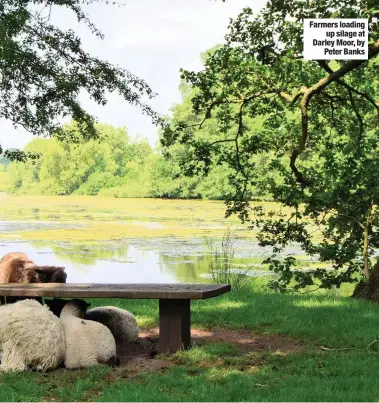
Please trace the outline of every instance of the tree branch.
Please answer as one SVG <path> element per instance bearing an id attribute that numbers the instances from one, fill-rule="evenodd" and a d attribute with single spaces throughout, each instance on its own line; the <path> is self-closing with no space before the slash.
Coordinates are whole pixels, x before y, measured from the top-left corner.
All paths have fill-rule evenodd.
<path id="1" fill-rule="evenodd" d="M 378 114 L 378 119 L 379 117 L 379 101 L 377 101 L 368 94 L 355 89 L 355 88 L 351 86 L 345 82 L 341 79 L 338 79 L 337 82 L 341 85 L 360 96 L 364 98 L 373 105 L 376 109 Z M 317 62 L 322 68 L 330 74 L 334 73 L 334 71 L 333 71 L 325 60 L 321 60 Z"/>
<path id="2" fill-rule="evenodd" d="M 302 86 L 300 90 L 293 96 L 289 95 L 289 94 L 282 91 L 279 91 L 278 94 L 284 99 L 288 101 L 292 104 L 294 104 L 301 96 L 301 95 L 306 93 L 308 89 L 306 86 Z"/>
<path id="3" fill-rule="evenodd" d="M 351 89 L 348 89 L 349 99 L 353 109 L 358 121 L 359 121 L 359 143 L 361 143 L 362 138 L 364 130 L 364 125 L 362 116 L 361 116 L 353 98 Z"/>
<path id="4" fill-rule="evenodd" d="M 298 182 L 304 187 L 309 186 L 309 181 L 307 181 L 302 173 L 296 168 L 296 161 L 298 157 L 305 149 L 309 133 L 308 130 L 309 122 L 308 107 L 313 96 L 319 93 L 332 83 L 338 80 L 350 72 L 358 68 L 372 58 L 376 57 L 379 53 L 379 38 L 370 48 L 367 60 L 353 60 L 344 65 L 338 70 L 321 79 L 306 91 L 300 103 L 301 117 L 301 136 L 298 148 L 293 151 L 290 158 L 290 166 Z"/>

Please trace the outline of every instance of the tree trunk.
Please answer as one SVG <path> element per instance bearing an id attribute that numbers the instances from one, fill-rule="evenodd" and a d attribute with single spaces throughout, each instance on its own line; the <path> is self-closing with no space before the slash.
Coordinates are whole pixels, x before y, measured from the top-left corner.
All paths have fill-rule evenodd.
<path id="1" fill-rule="evenodd" d="M 365 299 L 374 301 L 379 302 L 379 259 L 375 264 L 372 270 L 371 270 L 369 279 L 363 283 L 359 283 L 354 290 L 353 297 Z"/>
<path id="2" fill-rule="evenodd" d="M 363 252 L 364 270 L 364 274 L 366 279 L 366 283 L 368 281 L 370 277 L 369 256 L 368 252 L 369 244 L 369 228 L 370 230 L 372 215 L 373 203 L 372 201 L 369 205 L 369 209 L 367 215 L 366 224 L 364 228 L 364 237 Z"/>

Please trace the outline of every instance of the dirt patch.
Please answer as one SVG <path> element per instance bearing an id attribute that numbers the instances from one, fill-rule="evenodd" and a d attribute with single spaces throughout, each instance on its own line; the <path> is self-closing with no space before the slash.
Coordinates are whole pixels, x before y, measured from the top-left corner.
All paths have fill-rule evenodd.
<path id="1" fill-rule="evenodd" d="M 303 351 L 305 347 L 300 341 L 279 335 L 254 335 L 252 331 L 246 330 L 233 330 L 222 328 L 216 328 L 211 331 L 194 329 L 192 332 L 194 343 L 200 345 L 211 342 L 226 342 L 234 344 L 238 349 L 247 352 L 281 351 L 279 352 L 286 353 Z"/>
<path id="2" fill-rule="evenodd" d="M 211 330 L 206 330 L 192 329 L 191 333 L 193 345 L 200 346 L 210 343 L 224 342 L 233 344 L 240 350 L 247 353 L 252 352 L 264 352 L 268 351 L 275 352 L 287 353 L 303 351 L 305 347 L 300 341 L 279 335 L 254 335 L 252 331 L 246 330 L 233 330 L 222 328 L 215 328 Z M 117 345 L 117 354 L 120 359 L 120 363 L 123 368 L 128 367 L 124 377 L 129 377 L 144 371 L 155 371 L 163 370 L 174 365 L 173 361 L 164 360 L 156 358 L 158 352 L 159 328 L 152 328 L 152 329 L 141 331 L 137 343 Z"/>
<path id="3" fill-rule="evenodd" d="M 173 365 L 173 363 L 169 361 L 156 358 L 158 350 L 159 333 L 155 334 L 150 334 L 147 332 L 140 332 L 140 333 L 137 343 L 117 344 L 117 355 L 120 359 L 120 365 L 123 367 L 121 377 L 133 377 L 135 374 L 146 371 L 156 371 L 163 370 Z"/>

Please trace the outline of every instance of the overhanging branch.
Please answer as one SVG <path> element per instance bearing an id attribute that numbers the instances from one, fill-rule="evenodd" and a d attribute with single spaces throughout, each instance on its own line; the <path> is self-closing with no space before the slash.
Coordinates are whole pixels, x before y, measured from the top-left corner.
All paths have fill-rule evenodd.
<path id="1" fill-rule="evenodd" d="M 309 131 L 309 119 L 308 110 L 310 102 L 313 96 L 321 92 L 330 84 L 339 80 L 344 76 L 362 65 L 379 54 L 379 38 L 370 48 L 367 60 L 354 60 L 347 63 L 338 70 L 331 73 L 327 76 L 321 79 L 306 91 L 300 103 L 301 117 L 301 136 L 298 148 L 293 151 L 290 160 L 290 166 L 298 182 L 304 187 L 310 184 L 299 171 L 296 166 L 296 161 L 298 157 L 305 149 Z"/>
<path id="2" fill-rule="evenodd" d="M 374 106 L 378 114 L 378 119 L 379 117 L 379 101 L 377 101 L 368 94 L 360 91 L 351 86 L 341 79 L 338 79 L 337 82 L 352 92 L 364 98 L 370 103 Z M 322 60 L 324 61 L 318 61 L 318 64 L 326 71 L 330 74 L 334 73 L 334 72 L 330 67 L 327 62 L 328 61 Z"/>

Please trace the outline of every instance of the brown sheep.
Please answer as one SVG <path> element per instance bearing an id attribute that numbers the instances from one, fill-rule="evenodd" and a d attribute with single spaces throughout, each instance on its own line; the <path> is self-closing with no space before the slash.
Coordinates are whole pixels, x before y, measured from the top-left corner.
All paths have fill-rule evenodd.
<path id="1" fill-rule="evenodd" d="M 0 283 L 65 283 L 66 281 L 67 275 L 64 270 L 64 267 L 48 266 L 38 266 L 25 254 L 21 252 L 12 252 L 3 256 L 3 257 L 0 261 Z M 7 298 L 7 302 L 13 302 L 14 298 Z"/>
<path id="2" fill-rule="evenodd" d="M 64 267 L 50 266 L 38 266 L 25 254 L 21 252 L 12 252 L 3 256 L 3 257 L 0 261 L 0 283 L 50 283 L 54 282 L 65 283 L 66 281 L 67 275 L 64 271 Z"/>
<path id="3" fill-rule="evenodd" d="M 32 262 L 28 256 L 25 253 L 21 252 L 10 252 L 6 254 L 0 259 L 0 263 L 10 260 L 18 258 L 24 259 L 27 261 L 28 261 Z"/>
<path id="4" fill-rule="evenodd" d="M 0 261 L 0 283 L 24 283 L 22 282 L 30 283 L 35 282 L 36 277 L 36 273 L 33 269 L 36 265 L 27 255 L 20 252 L 12 252 L 5 255 Z"/>

